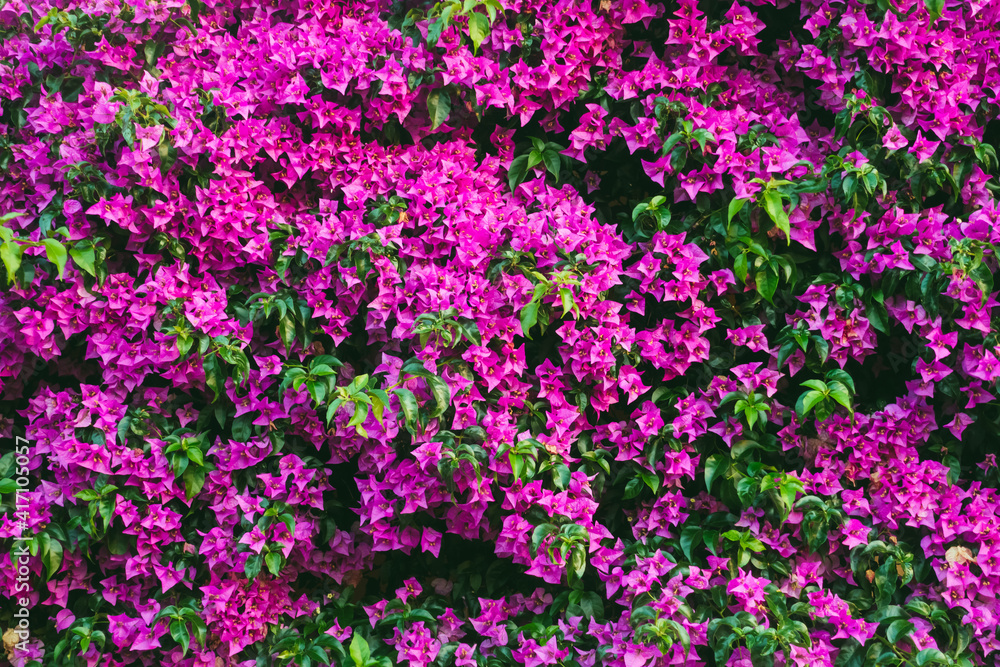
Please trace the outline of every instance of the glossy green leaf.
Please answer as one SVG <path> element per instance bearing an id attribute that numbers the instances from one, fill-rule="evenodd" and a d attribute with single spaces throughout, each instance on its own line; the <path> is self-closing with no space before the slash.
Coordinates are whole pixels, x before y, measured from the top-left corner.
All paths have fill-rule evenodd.
<path id="1" fill-rule="evenodd" d="M 427 98 L 427 108 L 431 121 L 431 125 L 432 129 L 436 129 L 447 120 L 451 112 L 451 97 L 447 90 L 441 89 L 436 89 L 429 92 Z"/>
<path id="2" fill-rule="evenodd" d="M 755 280 L 758 292 L 770 303 L 773 303 L 773 297 L 778 284 L 778 275 L 771 267 L 758 271 L 755 275 Z"/>
<path id="3" fill-rule="evenodd" d="M 724 474 L 729 468 L 730 463 L 729 458 L 721 454 L 713 454 L 705 461 L 705 481 L 706 489 L 711 492 L 713 481 L 720 475 Z"/>
<path id="4" fill-rule="evenodd" d="M 784 209 L 781 195 L 776 191 L 770 190 L 764 192 L 763 197 L 765 210 L 774 222 L 777 228 L 785 233 L 786 237 L 786 241 L 790 244 L 790 222 L 788 214 Z"/>
<path id="5" fill-rule="evenodd" d="M 468 18 L 469 35 L 475 51 L 478 51 L 481 44 L 489 34 L 490 30 L 490 22 L 488 17 L 484 14 L 476 13 L 471 13 Z"/>
<path id="6" fill-rule="evenodd" d="M 0 261 L 2 261 L 7 271 L 7 279 L 9 283 L 13 283 L 17 272 L 20 267 L 24 248 L 23 244 L 13 241 L 6 241 L 0 245 Z"/>
<path id="7" fill-rule="evenodd" d="M 369 645 L 359 632 L 355 631 L 353 635 L 349 650 L 352 659 L 357 667 L 364 667 L 371 656 Z"/>
<path id="8" fill-rule="evenodd" d="M 520 316 L 520 322 L 523 335 L 527 338 L 531 340 L 530 331 L 537 322 L 538 313 L 540 302 L 534 299 L 522 309 Z"/>
<path id="9" fill-rule="evenodd" d="M 398 388 L 393 390 L 400 402 L 402 412 L 404 417 L 406 429 L 411 433 L 415 433 L 420 423 L 419 418 L 419 405 L 415 396 L 410 390 L 403 388 Z"/>
<path id="10" fill-rule="evenodd" d="M 731 223 L 733 219 L 744 207 L 748 200 L 740 198 L 734 198 L 729 202 L 727 213 L 727 223 Z"/>

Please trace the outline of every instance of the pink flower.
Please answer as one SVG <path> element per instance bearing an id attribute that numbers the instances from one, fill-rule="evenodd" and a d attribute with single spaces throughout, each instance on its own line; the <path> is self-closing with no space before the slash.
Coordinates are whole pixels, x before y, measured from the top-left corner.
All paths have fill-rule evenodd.
<path id="1" fill-rule="evenodd" d="M 536 667 L 555 664 L 569 655 L 569 649 L 558 649 L 557 641 L 554 636 L 548 639 L 545 644 L 540 645 L 534 639 L 525 639 L 523 633 L 518 636 L 521 647 L 512 652 L 513 656 L 527 667 Z"/>
<path id="2" fill-rule="evenodd" d="M 454 654 L 456 667 L 474 667 L 478 664 L 475 658 L 476 652 L 476 648 L 471 645 L 463 643 L 459 643 Z"/>
<path id="3" fill-rule="evenodd" d="M 260 554 L 267 543 L 267 539 L 265 535 L 258 526 L 254 526 L 251 531 L 247 532 L 240 538 L 239 543 L 243 544 L 247 544 L 254 553 Z"/>
<path id="4" fill-rule="evenodd" d="M 842 543 L 846 548 L 852 549 L 857 546 L 867 544 L 868 542 L 868 537 L 871 527 L 852 517 L 846 520 L 842 527 Z"/>
<path id="5" fill-rule="evenodd" d="M 403 603 L 407 603 L 412 598 L 419 596 L 422 591 L 422 588 L 417 580 L 413 578 L 410 578 L 404 581 L 404 586 L 395 590 L 396 595 Z"/>

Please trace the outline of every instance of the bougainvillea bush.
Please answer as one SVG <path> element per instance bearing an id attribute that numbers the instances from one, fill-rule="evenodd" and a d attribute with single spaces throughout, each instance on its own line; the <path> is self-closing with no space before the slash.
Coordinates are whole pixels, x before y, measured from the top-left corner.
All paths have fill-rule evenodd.
<path id="1" fill-rule="evenodd" d="M 993 281 L 1000 238 L 996 146 L 1000 133 L 1000 3 L 996 0 L 592 0 L 218 0 L 2 0 L 0 11 L 0 364 L 2 422 L 0 616 L 6 659 L 20 665 L 259 667 L 269 665 L 654 667 L 664 665 L 993 665 L 1000 655 L 1000 509 L 997 310 Z"/>

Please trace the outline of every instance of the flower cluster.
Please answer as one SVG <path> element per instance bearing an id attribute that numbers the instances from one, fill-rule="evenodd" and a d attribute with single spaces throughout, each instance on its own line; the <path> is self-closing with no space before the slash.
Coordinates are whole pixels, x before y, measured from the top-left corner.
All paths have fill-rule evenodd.
<path id="1" fill-rule="evenodd" d="M 29 545 L 28 589 L 14 559 L 0 561 L 0 630 L 13 665 L 252 667 L 259 665 L 659 667 L 669 665 L 990 665 L 1000 656 L 1000 474 L 992 444 L 1000 434 L 997 297 L 1000 1 L 746 0 L 741 2 L 540 0 L 9 0 L 0 7 L 0 430 L 31 442 L 30 455 L 0 454 L 0 539 Z M 30 631 L 16 634 L 18 609 L 30 609 Z"/>

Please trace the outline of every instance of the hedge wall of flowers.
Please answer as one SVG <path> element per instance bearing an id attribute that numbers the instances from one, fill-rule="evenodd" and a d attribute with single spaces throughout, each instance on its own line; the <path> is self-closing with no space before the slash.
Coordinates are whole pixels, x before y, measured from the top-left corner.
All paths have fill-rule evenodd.
<path id="1" fill-rule="evenodd" d="M 405 0 L 2 0 L 0 25 L 0 430 L 9 443 L 0 459 L 0 622 L 6 659 L 19 666 L 539 667 L 993 665 L 1000 655 L 1000 510 L 997 305 L 1000 2 L 996 0 Z"/>

